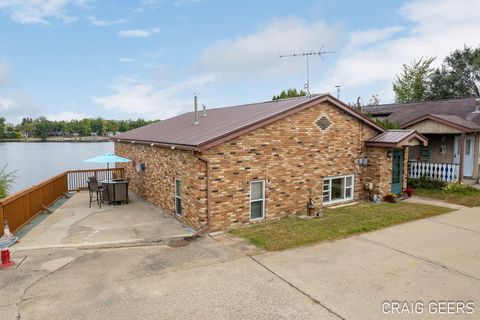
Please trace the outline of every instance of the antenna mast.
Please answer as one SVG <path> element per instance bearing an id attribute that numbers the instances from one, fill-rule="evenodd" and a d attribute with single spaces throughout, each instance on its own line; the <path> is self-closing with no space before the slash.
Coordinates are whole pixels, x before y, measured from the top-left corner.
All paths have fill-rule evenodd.
<path id="1" fill-rule="evenodd" d="M 324 50 L 322 45 L 320 50 L 317 52 L 309 52 L 295 53 L 287 55 L 282 55 L 278 56 L 281 58 L 294 57 L 305 57 L 306 59 L 306 82 L 304 86 L 304 87 L 307 91 L 308 95 L 311 96 L 310 90 L 309 73 L 309 57 L 312 56 L 317 55 L 324 60 L 323 55 L 327 54 L 334 53 L 334 51 L 328 51 Z"/>

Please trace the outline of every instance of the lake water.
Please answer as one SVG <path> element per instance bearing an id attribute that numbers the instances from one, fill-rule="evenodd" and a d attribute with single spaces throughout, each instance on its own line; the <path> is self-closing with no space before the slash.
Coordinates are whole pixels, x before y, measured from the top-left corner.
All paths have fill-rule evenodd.
<path id="1" fill-rule="evenodd" d="M 106 168 L 106 165 L 98 163 L 87 163 L 81 162 L 82 160 L 103 154 L 109 152 L 114 152 L 114 146 L 113 142 L 0 142 L 0 170 L 6 164 L 8 164 L 6 172 L 17 170 L 15 182 L 9 192 L 9 194 L 23 189 L 67 170 L 101 168 Z M 115 166 L 110 164 L 111 167 Z"/>

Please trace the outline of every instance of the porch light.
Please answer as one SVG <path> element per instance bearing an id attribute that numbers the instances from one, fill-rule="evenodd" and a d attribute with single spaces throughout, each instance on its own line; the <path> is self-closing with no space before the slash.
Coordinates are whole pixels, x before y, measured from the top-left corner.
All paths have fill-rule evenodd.
<path id="1" fill-rule="evenodd" d="M 392 157 L 392 151 L 391 150 L 387 152 L 387 158 L 391 159 Z"/>

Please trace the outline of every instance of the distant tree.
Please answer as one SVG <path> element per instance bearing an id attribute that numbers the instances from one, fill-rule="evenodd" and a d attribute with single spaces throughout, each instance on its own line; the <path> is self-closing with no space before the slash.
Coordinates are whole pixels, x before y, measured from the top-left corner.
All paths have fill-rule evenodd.
<path id="1" fill-rule="evenodd" d="M 431 65 L 435 58 L 421 58 L 417 61 L 415 60 L 409 65 L 404 64 L 400 75 L 396 74 L 396 79 L 393 85 L 393 90 L 395 94 L 395 102 L 400 103 L 406 103 L 422 101 L 428 98 L 429 84 L 429 78 L 433 70 L 432 71 Z"/>
<path id="2" fill-rule="evenodd" d="M 380 103 L 380 99 L 378 95 L 379 94 L 372 94 L 371 99 L 370 97 L 369 105 L 379 105 Z"/>
<path id="3" fill-rule="evenodd" d="M 480 79 L 480 48 L 473 49 L 465 46 L 463 50 L 456 50 L 444 59 L 443 64 L 430 75 L 430 82 L 428 95 L 428 99 L 460 98 L 473 97 L 480 97 L 480 92 L 478 86 Z"/>
<path id="4" fill-rule="evenodd" d="M 36 136 L 43 140 L 46 140 L 50 133 L 51 126 L 49 121 L 44 117 L 40 117 L 34 121 L 35 128 L 34 132 Z"/>
<path id="5" fill-rule="evenodd" d="M 0 139 L 2 139 L 6 137 L 6 127 L 7 129 L 6 123 L 6 119 L 2 117 L 0 117 Z"/>
<path id="6" fill-rule="evenodd" d="M 274 95 L 272 99 L 272 101 L 283 99 L 296 97 L 305 96 L 307 95 L 307 92 L 302 89 L 298 91 L 297 89 L 293 88 L 289 88 L 287 91 L 283 90 L 282 91 L 279 95 Z"/>
<path id="7" fill-rule="evenodd" d="M 6 171 L 7 163 L 0 171 L 0 199 L 4 198 L 8 195 L 8 191 L 10 188 L 16 177 L 14 175 L 15 171 L 9 172 Z"/>

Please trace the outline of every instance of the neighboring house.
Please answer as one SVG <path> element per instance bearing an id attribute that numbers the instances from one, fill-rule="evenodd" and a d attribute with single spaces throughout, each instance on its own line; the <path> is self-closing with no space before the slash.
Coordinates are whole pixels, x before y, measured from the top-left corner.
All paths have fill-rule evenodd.
<path id="1" fill-rule="evenodd" d="M 474 98 L 463 99 L 428 101 L 416 103 L 383 105 L 366 107 L 364 111 L 370 114 L 375 118 L 383 120 L 387 119 L 391 122 L 400 124 L 403 129 L 415 130 L 427 137 L 429 141 L 428 146 L 419 146 L 411 147 L 409 151 L 410 171 L 410 177 L 418 177 L 424 175 L 440 180 L 449 181 L 463 181 L 478 182 L 479 174 L 480 122 L 479 100 Z"/>
<path id="2" fill-rule="evenodd" d="M 428 142 L 425 138 L 413 131 L 387 131 L 364 115 L 353 110 L 349 106 L 329 95 L 319 95 L 221 108 L 200 112 L 196 124 L 194 111 L 123 133 L 117 134 L 114 138 L 116 154 L 133 160 L 131 164 L 124 164 L 127 176 L 131 177 L 131 188 L 133 192 L 166 210 L 176 214 L 179 219 L 197 229 L 222 230 L 231 226 L 280 217 L 290 214 L 306 214 L 309 196 L 315 200 L 317 208 L 367 198 L 373 194 L 383 195 L 391 191 L 400 193 L 406 182 L 406 146 Z"/>

